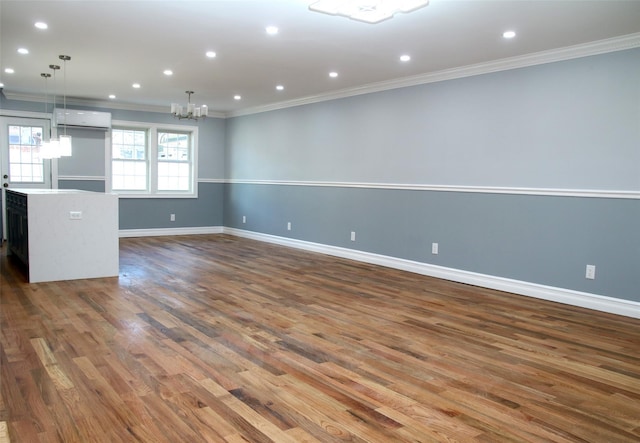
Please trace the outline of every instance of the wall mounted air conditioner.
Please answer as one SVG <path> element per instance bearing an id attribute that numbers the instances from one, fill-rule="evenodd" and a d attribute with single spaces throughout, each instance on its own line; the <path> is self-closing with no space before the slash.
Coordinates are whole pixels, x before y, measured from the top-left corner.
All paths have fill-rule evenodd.
<path id="1" fill-rule="evenodd" d="M 54 126 L 60 127 L 93 129 L 104 130 L 109 130 L 111 127 L 111 114 L 107 112 L 103 112 L 83 110 L 69 109 L 65 110 L 60 108 L 56 108 L 53 115 L 54 121 Z"/>

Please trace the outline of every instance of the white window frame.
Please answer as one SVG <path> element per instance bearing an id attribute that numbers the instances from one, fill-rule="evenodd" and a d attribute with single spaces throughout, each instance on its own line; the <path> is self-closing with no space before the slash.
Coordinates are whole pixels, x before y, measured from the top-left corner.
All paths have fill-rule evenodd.
<path id="1" fill-rule="evenodd" d="M 158 123 L 125 121 L 113 120 L 112 129 L 123 129 L 142 130 L 147 132 L 147 149 L 146 156 L 148 179 L 148 190 L 140 191 L 112 190 L 112 131 L 108 131 L 105 138 L 105 192 L 117 194 L 122 198 L 198 198 L 198 180 L 197 176 L 198 166 L 198 126 L 193 126 Z M 191 186 L 189 191 L 158 191 L 158 132 L 170 132 L 189 133 L 191 142 Z"/>

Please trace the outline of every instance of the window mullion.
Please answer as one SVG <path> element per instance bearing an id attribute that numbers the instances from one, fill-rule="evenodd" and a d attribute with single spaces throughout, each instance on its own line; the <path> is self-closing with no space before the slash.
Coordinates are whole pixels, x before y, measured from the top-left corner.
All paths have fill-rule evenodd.
<path id="1" fill-rule="evenodd" d="M 152 126 L 149 130 L 148 163 L 147 162 L 148 168 L 150 184 L 150 193 L 155 195 L 158 191 L 158 164 L 157 159 L 158 155 L 158 151 L 157 142 L 158 144 L 157 128 Z"/>

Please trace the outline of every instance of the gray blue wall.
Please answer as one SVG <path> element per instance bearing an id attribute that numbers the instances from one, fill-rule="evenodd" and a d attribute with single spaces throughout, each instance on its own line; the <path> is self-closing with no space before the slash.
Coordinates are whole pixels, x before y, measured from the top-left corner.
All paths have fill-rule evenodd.
<path id="1" fill-rule="evenodd" d="M 639 110 L 640 90 L 640 49 L 602 55 L 386 91 L 230 119 L 227 128 L 227 175 L 233 179 L 385 183 L 613 190 L 640 190 Z"/>
<path id="2" fill-rule="evenodd" d="M 478 193 L 311 186 L 300 186 L 228 183 L 225 196 L 225 226 L 328 245 L 348 248 L 489 275 L 636 301 L 640 301 L 640 237 L 638 230 L 640 219 L 640 200 Z M 598 277 L 594 280 L 584 279 L 586 264 L 596 264 Z M 431 255 L 431 245 L 434 241 L 439 244 L 439 255 Z M 356 242 L 350 240 L 350 231 L 356 231 Z M 293 229 L 286 230 L 288 221 Z"/>
<path id="3" fill-rule="evenodd" d="M 225 193 L 225 226 L 354 249 L 500 277 L 636 301 L 640 301 L 640 77 L 640 49 L 614 53 L 393 90 L 234 118 L 227 121 L 226 166 L 229 181 Z M 586 264 L 597 265 L 596 280 L 585 280 Z M 431 255 L 431 242 L 439 242 L 439 255 Z M 349 240 L 350 231 L 356 231 L 356 243 Z"/>
<path id="4" fill-rule="evenodd" d="M 417 261 L 472 272 L 640 302 L 640 50 L 636 49 L 351 97 L 227 119 L 209 118 L 199 123 L 199 197 L 195 199 L 120 199 L 120 229 L 140 229 L 224 226 Z M 74 130 L 74 157 L 59 160 L 60 187 L 103 191 L 105 168 L 104 139 L 96 131 Z M 176 122 L 163 114 L 111 109 L 114 120 Z M 2 108 L 42 112 L 42 104 L 2 100 Z M 585 265 L 597 265 L 596 280 L 585 280 Z M 432 242 L 439 242 L 439 255 L 431 255 Z M 169 213 L 176 213 L 176 222 L 169 222 Z M 356 231 L 356 242 L 350 241 L 350 231 Z"/>
<path id="5" fill-rule="evenodd" d="M 220 227 L 223 223 L 223 198 L 225 123 L 224 119 L 210 117 L 193 124 L 198 124 L 199 149 L 198 154 L 198 198 L 121 198 L 119 204 L 119 229 L 151 229 L 213 227 Z M 73 128 L 67 130 L 73 139 L 73 156 L 58 159 L 59 189 L 77 189 L 101 192 L 105 192 L 105 131 Z M 82 105 L 83 109 L 94 109 L 111 112 L 113 120 L 176 124 L 182 124 L 167 114 L 113 109 L 93 108 Z M 43 112 L 43 104 L 34 102 L 13 101 L 2 98 L 2 108 L 22 111 Z M 170 214 L 176 214 L 176 222 L 170 222 Z M 78 106 L 67 106 L 73 108 Z"/>

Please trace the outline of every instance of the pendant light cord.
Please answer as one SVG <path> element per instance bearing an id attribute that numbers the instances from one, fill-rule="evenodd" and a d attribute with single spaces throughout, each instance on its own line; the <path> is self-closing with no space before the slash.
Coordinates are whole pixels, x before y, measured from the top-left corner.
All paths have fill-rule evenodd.
<path id="1" fill-rule="evenodd" d="M 59 59 L 63 60 L 63 65 L 64 69 L 63 76 L 63 105 L 65 117 L 64 134 L 66 138 L 67 133 L 66 114 L 67 116 L 66 109 L 66 62 L 70 60 L 72 58 L 69 56 L 65 55 L 61 55 L 60 54 Z"/>

